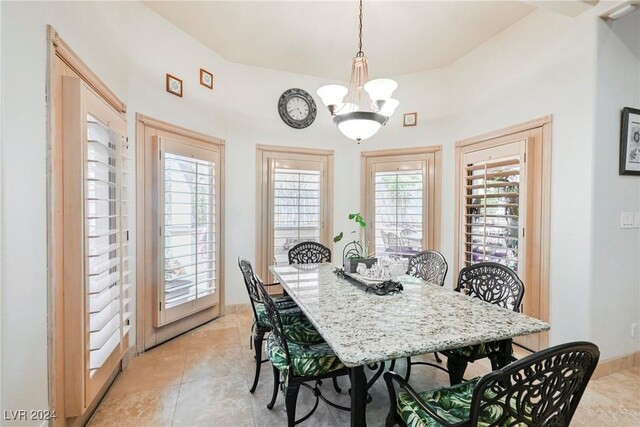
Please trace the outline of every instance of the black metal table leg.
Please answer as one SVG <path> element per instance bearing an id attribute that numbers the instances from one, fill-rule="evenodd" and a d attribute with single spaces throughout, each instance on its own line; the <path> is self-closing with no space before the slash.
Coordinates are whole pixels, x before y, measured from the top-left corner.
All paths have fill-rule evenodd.
<path id="1" fill-rule="evenodd" d="M 497 360 L 498 368 L 501 368 L 506 366 L 512 362 L 512 339 L 507 339 L 499 342 L 499 352 Z"/>
<path id="2" fill-rule="evenodd" d="M 350 369 L 351 391 L 351 427 L 366 427 L 366 417 L 367 381 L 363 366 L 359 366 Z"/>

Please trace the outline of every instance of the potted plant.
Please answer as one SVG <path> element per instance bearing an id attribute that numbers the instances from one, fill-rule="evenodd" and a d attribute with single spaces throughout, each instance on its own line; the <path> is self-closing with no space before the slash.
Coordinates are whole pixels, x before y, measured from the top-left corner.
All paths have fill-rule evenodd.
<path id="1" fill-rule="evenodd" d="M 354 238 L 354 240 L 346 245 L 343 251 L 343 260 L 345 271 L 352 273 L 356 272 L 357 265 L 360 263 L 364 263 L 369 268 L 377 262 L 377 258 L 370 256 L 366 240 L 366 223 L 360 214 L 361 213 L 353 213 L 349 215 L 349 219 L 355 221 L 358 225 L 358 230 L 351 231 L 351 234 L 357 234 L 357 239 Z M 336 243 L 340 242 L 344 237 L 344 233 L 341 232 L 332 239 Z"/>

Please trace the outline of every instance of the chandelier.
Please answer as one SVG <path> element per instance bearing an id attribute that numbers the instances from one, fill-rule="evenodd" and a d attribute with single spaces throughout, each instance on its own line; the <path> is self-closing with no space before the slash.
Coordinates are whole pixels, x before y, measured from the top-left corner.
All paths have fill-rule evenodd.
<path id="1" fill-rule="evenodd" d="M 334 84 L 321 87 L 316 91 L 333 117 L 333 121 L 345 136 L 359 142 L 375 135 L 380 128 L 385 125 L 399 104 L 396 99 L 391 98 L 393 92 L 398 86 L 397 82 L 391 79 L 384 78 L 369 80 L 368 61 L 362 50 L 362 24 L 363 20 L 362 7 L 362 0 L 359 0 L 359 49 L 352 61 L 352 66 L 349 87 Z"/>

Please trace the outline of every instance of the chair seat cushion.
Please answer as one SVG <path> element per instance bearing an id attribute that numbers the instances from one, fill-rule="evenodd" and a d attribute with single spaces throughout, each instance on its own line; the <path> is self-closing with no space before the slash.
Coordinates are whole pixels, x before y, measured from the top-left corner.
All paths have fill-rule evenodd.
<path id="1" fill-rule="evenodd" d="M 450 387 L 444 387 L 425 392 L 418 393 L 423 402 L 428 407 L 444 419 L 453 424 L 461 422 L 469 419 L 472 398 L 474 388 L 479 378 L 476 378 L 467 382 Z M 429 416 L 407 392 L 399 392 L 397 400 L 397 412 L 408 427 L 439 427 L 442 425 Z"/>
<path id="2" fill-rule="evenodd" d="M 474 389 L 479 379 L 479 376 L 467 382 L 450 387 L 443 387 L 418 394 L 425 405 L 449 423 L 455 424 L 469 420 Z M 416 401 L 407 392 L 402 392 L 398 394 L 397 407 L 397 412 L 408 427 L 438 427 L 442 425 L 419 407 Z M 519 421 L 504 413 L 503 405 L 489 405 L 482 410 L 478 418 L 477 426 L 487 426 L 506 425 L 514 427 L 525 427 L 533 423 L 531 407 L 527 405 L 518 409 L 512 409 L 516 413 L 521 413 L 532 422 L 528 424 Z M 486 390 L 487 398 L 495 400 L 496 395 L 490 390 Z M 513 399 L 510 405 L 514 408 L 517 399 Z"/>
<path id="3" fill-rule="evenodd" d="M 284 324 L 288 324 L 293 323 L 299 320 L 302 315 L 300 310 L 297 306 L 292 300 L 291 303 L 279 304 L 277 300 L 276 302 L 281 319 Z M 257 319 L 256 320 L 259 325 L 266 328 L 269 328 L 269 324 L 266 311 L 264 304 L 260 303 L 256 303 L 255 307 Z"/>
<path id="4" fill-rule="evenodd" d="M 299 315 L 297 316 L 292 316 L 291 321 L 288 323 L 283 324 L 284 333 L 288 341 L 310 344 L 311 343 L 322 343 L 324 340 L 309 320 L 303 315 Z"/>
<path id="5" fill-rule="evenodd" d="M 326 374 L 343 368 L 345 367 L 326 342 L 314 344 L 301 344 L 293 342 L 288 342 L 288 347 L 291 359 L 291 363 L 290 368 L 287 364 L 285 352 L 275 341 L 274 337 L 270 335 L 267 339 L 266 351 L 269 359 L 274 366 L 281 371 L 290 369 L 290 373 L 296 376 L 314 376 Z"/>

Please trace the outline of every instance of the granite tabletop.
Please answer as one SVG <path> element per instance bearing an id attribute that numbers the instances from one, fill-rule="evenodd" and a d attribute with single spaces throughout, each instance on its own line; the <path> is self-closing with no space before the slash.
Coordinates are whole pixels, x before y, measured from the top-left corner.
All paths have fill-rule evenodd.
<path id="1" fill-rule="evenodd" d="M 371 292 L 365 292 L 364 287 L 338 277 L 333 271 L 335 266 L 328 264 L 273 266 L 270 270 L 346 366 L 353 367 L 374 362 L 399 358 L 536 333 L 550 329 L 549 324 L 525 315 L 501 308 L 443 287 L 428 283 L 414 277 L 405 275 L 393 279 L 402 283 L 404 290 L 398 293 L 379 296 Z"/>

